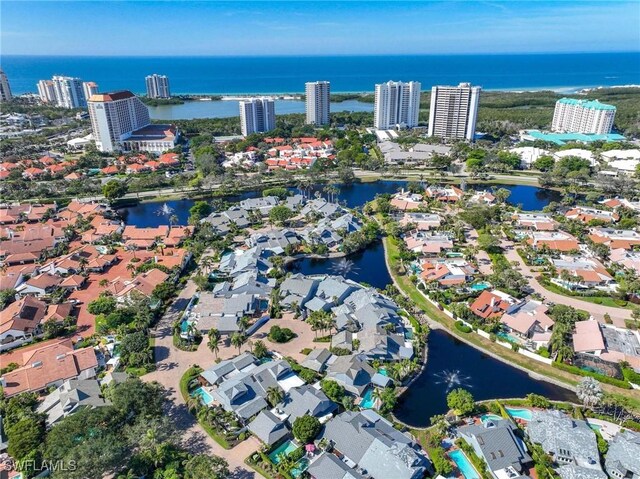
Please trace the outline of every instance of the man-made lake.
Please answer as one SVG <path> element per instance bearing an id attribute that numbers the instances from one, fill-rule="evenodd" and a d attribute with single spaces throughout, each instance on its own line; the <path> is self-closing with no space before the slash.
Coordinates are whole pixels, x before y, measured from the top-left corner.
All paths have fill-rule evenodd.
<path id="1" fill-rule="evenodd" d="M 167 205 L 178 219 L 178 224 L 186 224 L 189 216 L 189 210 L 196 201 L 189 199 L 141 203 L 134 206 L 120 208 L 118 212 L 128 224 L 135 224 L 142 227 L 151 227 L 163 224 L 168 224 L 169 216 L 162 213 L 163 205 Z M 508 202 L 514 205 L 521 205 L 524 211 L 536 211 L 540 210 L 553 201 L 561 201 L 561 194 L 556 191 L 533 186 L 519 185 L 470 185 L 475 189 L 490 189 L 505 188 L 511 191 Z M 350 208 L 361 207 L 368 202 L 374 199 L 377 194 L 392 194 L 407 186 L 408 181 L 379 181 L 375 182 L 354 184 L 350 186 L 338 185 L 339 191 L 338 200 Z M 263 195 L 258 191 L 250 191 L 224 199 L 231 202 Z M 293 192 L 299 192 L 294 188 L 288 188 Z M 322 194 L 322 188 L 318 189 Z"/>
<path id="2" fill-rule="evenodd" d="M 217 100 L 213 101 L 187 101 L 183 104 L 173 105 L 150 106 L 149 111 L 151 118 L 155 120 L 174 120 L 208 118 L 227 118 L 239 116 L 239 101 L 235 100 Z M 342 102 L 332 102 L 330 107 L 332 112 L 372 112 L 374 107 L 373 103 L 362 102 L 355 100 L 347 100 Z M 275 100 L 275 114 L 305 113 L 305 102 L 300 100 Z"/>

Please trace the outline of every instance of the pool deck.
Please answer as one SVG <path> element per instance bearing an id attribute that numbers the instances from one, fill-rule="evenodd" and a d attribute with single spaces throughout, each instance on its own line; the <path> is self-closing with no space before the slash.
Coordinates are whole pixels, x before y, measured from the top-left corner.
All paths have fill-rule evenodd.
<path id="1" fill-rule="evenodd" d="M 599 431 L 604 439 L 608 442 L 613 439 L 616 434 L 622 430 L 621 426 L 615 424 L 610 422 L 594 418 L 586 418 L 587 422 L 591 425 L 595 425 L 600 426 Z"/>

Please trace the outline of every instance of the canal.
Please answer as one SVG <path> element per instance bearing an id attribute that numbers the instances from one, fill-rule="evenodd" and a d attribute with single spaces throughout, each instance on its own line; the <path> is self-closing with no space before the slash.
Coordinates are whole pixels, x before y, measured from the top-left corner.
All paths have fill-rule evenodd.
<path id="1" fill-rule="evenodd" d="M 433 330 L 429 337 L 428 346 L 429 350 L 427 366 L 404 395 L 395 411 L 396 416 L 405 423 L 417 427 L 428 426 L 430 417 L 447 412 L 446 396 L 453 389 L 460 387 L 470 390 L 476 400 L 521 397 L 533 392 L 557 400 L 577 400 L 573 392 L 545 381 L 533 379 L 527 373 L 495 359 L 458 340 L 443 330 Z M 363 251 L 344 258 L 317 260 L 303 258 L 290 265 L 292 271 L 307 274 L 335 274 L 382 289 L 393 281 L 386 267 L 382 242 L 377 242 Z M 168 224 L 169 215 L 176 215 L 180 224 L 186 223 L 193 200 L 174 200 L 172 201 L 143 203 L 118 210 L 126 223 L 143 227 Z M 351 207 L 359 207 L 374 198 L 376 194 L 395 192 L 407 184 L 403 181 L 382 181 L 341 188 L 340 201 Z M 513 200 L 522 203 L 525 210 L 540 209 L 550 202 L 558 200 L 557 193 L 530 186 L 497 185 L 511 190 Z M 260 192 L 252 191 L 228 199 L 233 202 L 244 198 L 260 196 Z"/>

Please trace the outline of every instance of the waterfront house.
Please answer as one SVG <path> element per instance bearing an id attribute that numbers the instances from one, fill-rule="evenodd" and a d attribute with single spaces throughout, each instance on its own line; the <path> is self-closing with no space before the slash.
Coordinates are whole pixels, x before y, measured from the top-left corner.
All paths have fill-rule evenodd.
<path id="1" fill-rule="evenodd" d="M 536 351 L 540 346 L 546 346 L 550 338 L 550 331 L 556 323 L 547 315 L 548 307 L 540 302 L 532 300 L 528 300 L 515 305 L 508 309 L 506 313 L 500 318 L 500 322 L 507 333 L 512 333 L 523 340 L 534 342 Z"/>
<path id="2" fill-rule="evenodd" d="M 588 320 L 584 321 L 579 321 L 575 323 L 575 331 L 572 337 L 573 339 L 573 348 L 576 353 L 584 353 L 599 356 L 606 350 L 604 339 L 598 322 L 594 320 Z"/>
<path id="3" fill-rule="evenodd" d="M 264 217 L 268 216 L 271 209 L 278 205 L 279 201 L 277 197 L 271 196 L 256 198 L 250 198 L 243 200 L 238 205 L 243 209 L 247 211 L 258 211 L 260 215 Z"/>
<path id="4" fill-rule="evenodd" d="M 412 225 L 419 231 L 426 231 L 440 227 L 442 220 L 439 214 L 427 213 L 404 213 L 404 214 L 398 223 L 403 226 Z"/>
<path id="5" fill-rule="evenodd" d="M 550 215 L 541 213 L 515 213 L 512 218 L 516 227 L 527 230 L 540 231 L 553 231 L 557 229 L 558 224 Z"/>
<path id="6" fill-rule="evenodd" d="M 545 452 L 551 455 L 554 461 L 560 466 L 556 469 L 562 479 L 575 479 L 581 477 L 592 479 L 606 479 L 606 475 L 602 470 L 600 463 L 600 458 L 595 434 L 586 421 L 575 419 L 560 411 L 554 410 L 547 410 L 541 411 L 533 410 L 531 419 L 527 425 L 526 431 L 531 441 L 540 445 Z"/>
<path id="7" fill-rule="evenodd" d="M 228 275 L 229 277 L 234 278 L 248 272 L 257 272 L 262 275 L 266 275 L 272 267 L 270 260 L 271 253 L 260 248 L 256 247 L 246 250 L 239 249 L 222 256 L 218 269 L 219 271 Z"/>
<path id="8" fill-rule="evenodd" d="M 620 217 L 617 213 L 611 211 L 601 210 L 594 208 L 579 206 L 573 208 L 565 213 L 565 218 L 576 220 L 585 223 L 589 223 L 592 221 L 600 221 L 606 223 L 612 223 L 618 221 Z"/>
<path id="9" fill-rule="evenodd" d="M 473 448 L 475 453 L 485 461 L 492 476 L 496 479 L 514 478 L 520 476 L 527 476 L 528 469 L 533 460 L 528 453 L 525 444 L 517 435 L 517 429 L 511 421 L 505 420 L 490 420 L 483 423 L 460 427 L 457 431 L 459 436 L 463 439 Z"/>
<path id="10" fill-rule="evenodd" d="M 421 271 L 419 276 L 423 283 L 437 282 L 442 287 L 447 287 L 460 285 L 473 280 L 473 276 L 477 273 L 476 269 L 464 259 L 449 259 L 445 260 L 435 259 L 425 259 L 420 262 Z"/>
<path id="11" fill-rule="evenodd" d="M 605 468 L 610 477 L 616 479 L 638 479 L 640 476 L 640 435 L 634 432 L 628 430 L 623 432 L 618 432 L 610 442 L 605 461 Z"/>
<path id="12" fill-rule="evenodd" d="M 346 391 L 357 396 L 362 396 L 371 383 L 372 378 L 376 372 L 367 362 L 365 356 L 355 355 L 347 355 L 345 356 L 339 356 L 326 368 L 326 378 L 334 380 L 343 386 Z"/>
<path id="13" fill-rule="evenodd" d="M 375 479 L 417 479 L 423 477 L 430 465 L 427 455 L 410 437 L 395 429 L 391 423 L 372 410 L 366 410 L 359 412 L 347 411 L 337 416 L 325 424 L 319 438 L 328 441 L 333 450 L 334 454 L 338 455 L 346 465 L 350 466 L 360 474 Z"/>
<path id="14" fill-rule="evenodd" d="M 442 202 L 447 202 L 449 203 L 458 201 L 462 199 L 464 195 L 464 191 L 459 188 L 455 186 L 451 185 L 452 186 L 430 186 L 425 189 L 425 197 L 435 199 Z"/>
<path id="15" fill-rule="evenodd" d="M 402 191 L 394 195 L 393 196 L 390 202 L 390 205 L 397 210 L 402 211 L 408 211 L 415 210 L 419 209 L 422 205 L 422 201 L 423 197 L 422 195 L 402 190 Z"/>
<path id="16" fill-rule="evenodd" d="M 294 231 L 287 229 L 273 229 L 269 231 L 261 233 L 254 233 L 246 240 L 246 244 L 250 247 L 258 247 L 264 250 L 270 251 L 276 254 L 282 254 L 288 246 L 295 246 L 300 243 L 300 239 Z"/>
<path id="17" fill-rule="evenodd" d="M 477 316 L 483 319 L 500 318 L 512 307 L 520 303 L 520 301 L 501 291 L 497 290 L 484 290 L 476 300 L 470 306 L 471 311 Z"/>
<path id="18" fill-rule="evenodd" d="M 414 231 L 405 236 L 404 240 L 408 250 L 430 257 L 438 256 L 444 252 L 453 249 L 454 245 L 453 239 L 447 234 L 428 233 L 423 231 Z"/>

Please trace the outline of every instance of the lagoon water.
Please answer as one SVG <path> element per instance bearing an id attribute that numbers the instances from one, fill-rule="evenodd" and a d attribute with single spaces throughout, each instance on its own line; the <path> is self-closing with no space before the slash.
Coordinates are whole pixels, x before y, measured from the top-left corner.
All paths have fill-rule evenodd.
<path id="1" fill-rule="evenodd" d="M 150 117 L 155 120 L 175 120 L 205 118 L 223 118 L 238 117 L 239 113 L 239 100 L 215 100 L 213 101 L 190 101 L 177 105 L 165 105 L 153 107 L 149 107 Z M 374 107 L 373 103 L 360 102 L 355 100 L 349 100 L 342 102 L 331 102 L 331 112 L 372 112 Z M 282 114 L 301 113 L 305 113 L 305 102 L 300 100 L 275 100 L 275 111 L 278 115 Z"/>
<path id="2" fill-rule="evenodd" d="M 179 94 L 295 93 L 303 91 L 305 81 L 330 80 L 333 92 L 373 92 L 374 84 L 390 80 L 420 81 L 425 90 L 433 85 L 452 84 L 467 81 L 492 90 L 524 89 L 528 90 L 551 89 L 570 91 L 586 87 L 640 84 L 640 52 L 616 53 L 520 54 L 336 56 L 204 57 L 121 57 L 25 56 L 3 55 L 2 66 L 10 81 L 13 93 L 35 92 L 37 82 L 58 73 L 98 82 L 101 91 L 128 89 L 137 93 L 145 92 L 144 77 L 152 73 L 166 74 L 170 79 L 172 93 Z"/>

